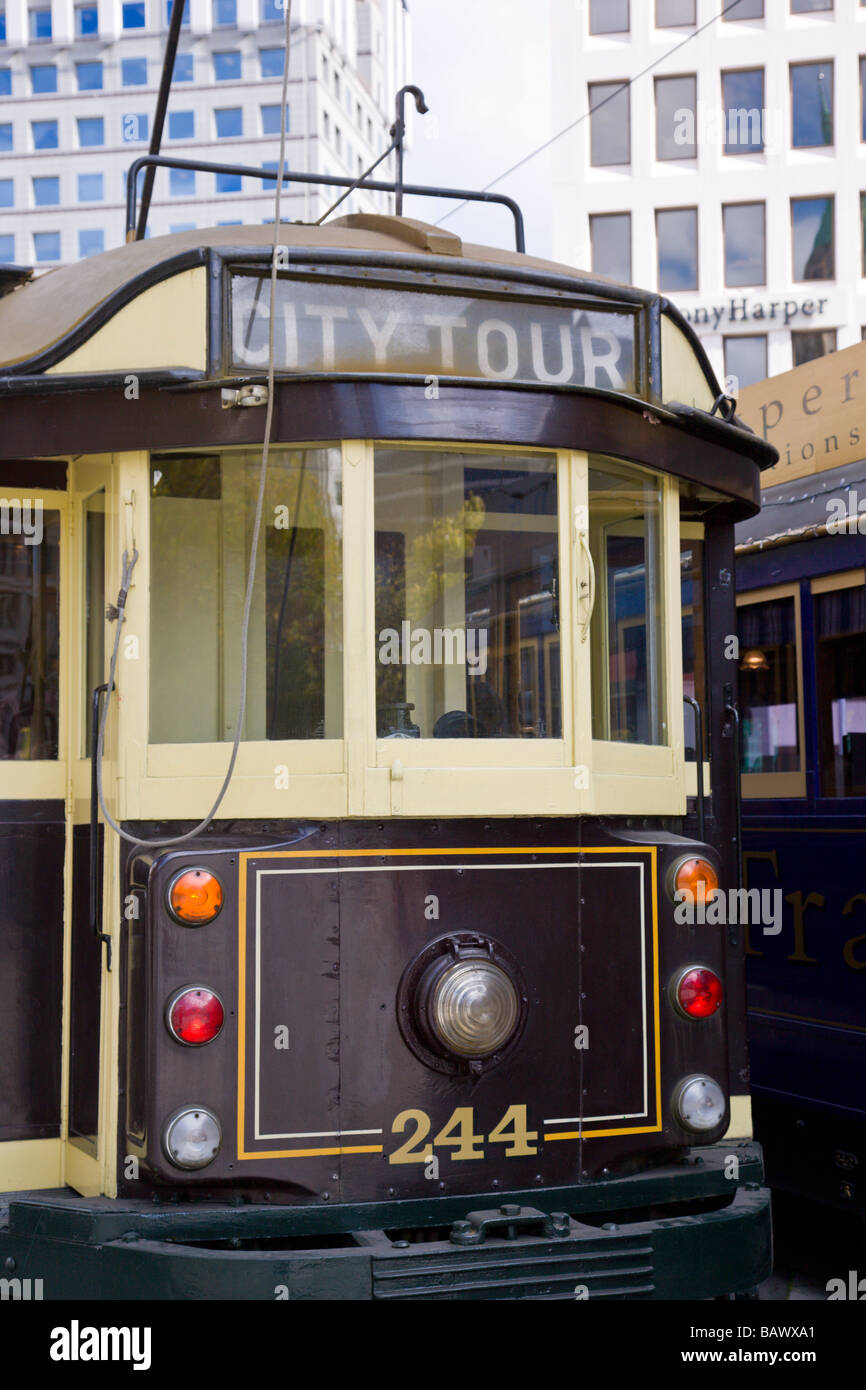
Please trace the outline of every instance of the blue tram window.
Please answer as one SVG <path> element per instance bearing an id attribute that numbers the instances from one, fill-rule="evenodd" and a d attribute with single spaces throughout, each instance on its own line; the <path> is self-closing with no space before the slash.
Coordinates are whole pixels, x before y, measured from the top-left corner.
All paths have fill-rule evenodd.
<path id="1" fill-rule="evenodd" d="M 814 603 L 821 795 L 827 797 L 866 796 L 866 590 L 862 583 L 853 587 L 835 590 L 815 596 Z"/>
<path id="2" fill-rule="evenodd" d="M 742 772 L 748 774 L 796 772 L 800 770 L 799 703 L 797 672 L 797 638 L 794 597 L 783 597 L 768 601 L 742 605 L 738 610 L 740 701 L 742 724 Z"/>

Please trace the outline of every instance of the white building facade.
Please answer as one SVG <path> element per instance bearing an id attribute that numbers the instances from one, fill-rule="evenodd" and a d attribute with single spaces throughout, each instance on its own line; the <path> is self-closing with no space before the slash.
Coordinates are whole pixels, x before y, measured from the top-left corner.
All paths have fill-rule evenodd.
<path id="1" fill-rule="evenodd" d="M 0 0 L 0 262 L 52 266 L 120 245 L 124 241 L 126 174 L 135 157 L 147 153 L 173 0 Z M 293 0 L 286 160 L 288 168 L 356 178 L 388 147 L 396 91 L 405 83 L 410 41 L 406 0 Z M 187 0 L 161 148 L 163 155 L 258 167 L 277 168 L 285 36 L 284 0 Z M 211 225 L 272 221 L 275 182 L 224 174 L 157 169 L 148 224 L 149 236 Z M 340 189 L 285 185 L 280 218 L 314 220 L 340 195 Z M 354 192 L 340 211 L 385 210 L 392 204 L 388 194 Z M 393 178 L 393 156 L 372 177 Z"/>
<path id="2" fill-rule="evenodd" d="M 560 131 L 587 111 L 591 114 L 554 145 L 554 256 L 667 295 L 699 332 L 718 376 L 735 389 L 861 340 L 866 322 L 864 223 L 866 186 L 866 0 L 585 0 L 553 0 L 553 129 Z"/>

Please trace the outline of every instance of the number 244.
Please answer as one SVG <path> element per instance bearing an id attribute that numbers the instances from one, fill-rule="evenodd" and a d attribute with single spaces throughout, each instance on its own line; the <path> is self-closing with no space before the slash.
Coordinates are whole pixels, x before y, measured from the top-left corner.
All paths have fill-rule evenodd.
<path id="1" fill-rule="evenodd" d="M 405 1133 L 408 1127 L 414 1124 L 415 1129 L 400 1147 L 389 1155 L 389 1163 L 394 1164 L 423 1163 L 433 1156 L 433 1147 L 453 1147 L 452 1160 L 484 1159 L 485 1137 L 474 1132 L 474 1112 L 472 1107 L 458 1107 L 430 1143 L 426 1141 L 433 1123 L 425 1111 L 414 1109 L 403 1110 L 394 1120 L 391 1131 L 395 1134 Z M 511 1105 L 487 1138 L 488 1143 L 506 1143 L 505 1156 L 530 1156 L 537 1153 L 538 1132 L 528 1130 L 527 1105 Z"/>

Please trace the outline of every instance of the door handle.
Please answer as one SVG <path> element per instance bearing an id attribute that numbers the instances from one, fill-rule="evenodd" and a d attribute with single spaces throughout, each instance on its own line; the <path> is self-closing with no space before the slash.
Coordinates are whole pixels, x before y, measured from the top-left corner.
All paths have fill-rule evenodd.
<path id="1" fill-rule="evenodd" d="M 578 602 L 586 605 L 585 615 L 580 624 L 580 639 L 582 643 L 586 641 L 588 634 L 594 610 L 596 594 L 596 579 L 595 568 L 590 548 L 587 542 L 587 533 L 582 529 L 577 532 L 582 552 L 585 557 L 588 577 L 579 581 L 578 590 Z"/>

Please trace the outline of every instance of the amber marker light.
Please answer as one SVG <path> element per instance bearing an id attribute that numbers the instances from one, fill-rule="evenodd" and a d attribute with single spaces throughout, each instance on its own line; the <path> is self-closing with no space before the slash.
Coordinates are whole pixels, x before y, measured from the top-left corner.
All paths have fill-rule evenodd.
<path id="1" fill-rule="evenodd" d="M 208 870 L 201 868 L 190 868 L 182 871 L 173 878 L 168 890 L 168 906 L 175 920 L 185 925 L 194 926 L 206 925 L 215 919 L 221 909 L 223 901 L 223 890 L 219 879 Z"/>
<path id="2" fill-rule="evenodd" d="M 678 860 L 671 868 L 668 875 L 668 892 L 673 900 L 676 893 L 686 893 L 691 896 L 686 901 L 697 903 L 711 900 L 719 890 L 718 873 L 712 864 L 706 859 L 696 856 L 691 856 Z"/>

